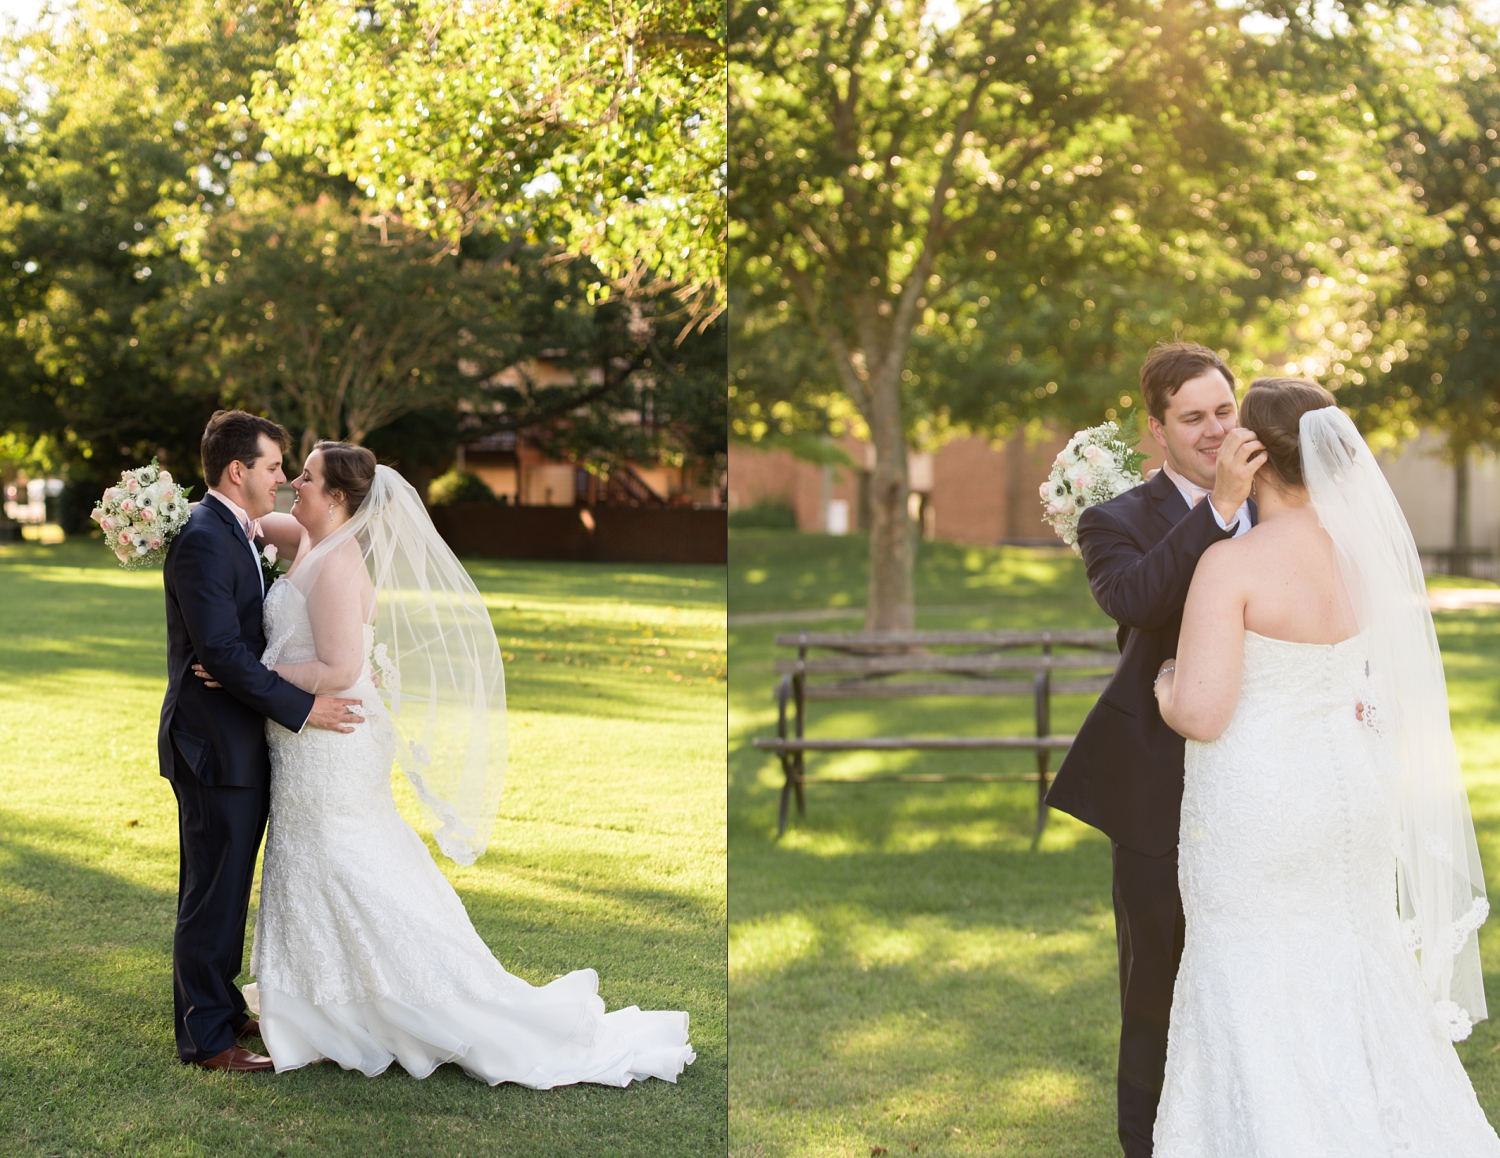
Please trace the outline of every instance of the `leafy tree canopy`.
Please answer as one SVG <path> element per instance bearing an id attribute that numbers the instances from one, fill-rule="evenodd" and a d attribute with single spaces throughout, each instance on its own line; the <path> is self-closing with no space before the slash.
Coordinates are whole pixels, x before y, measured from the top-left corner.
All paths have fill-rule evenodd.
<path id="1" fill-rule="evenodd" d="M 292 25 L 287 8 L 274 2 L 227 12 L 209 3 L 121 5 L 84 0 L 46 31 L 0 44 L 6 75 L 25 77 L 24 85 L 0 89 L 0 348 L 0 428 L 51 444 L 53 469 L 66 469 L 80 491 L 90 491 L 122 470 L 159 454 L 188 479 L 197 475 L 197 439 L 217 400 L 208 390 L 184 396 L 141 339 L 136 319 L 192 271 L 178 251 L 182 217 L 225 199 L 216 175 L 252 150 L 250 127 L 233 110 L 254 69 L 269 66 Z"/>
<path id="2" fill-rule="evenodd" d="M 997 433 L 1037 417 L 1097 422 L 1100 410 L 1133 407 L 1134 368 L 1153 340 L 1180 333 L 1235 353 L 1263 344 L 1279 352 L 1299 325 L 1325 324 L 1331 349 L 1381 352 L 1389 291 L 1400 282 L 1400 247 L 1425 228 L 1411 190 L 1384 166 L 1368 164 L 1394 83 L 1391 67 L 1400 33 L 1376 7 L 1283 8 L 1254 35 L 1241 28 L 1247 9 L 1128 0 L 1062 5 L 1045 2 L 922 4 L 809 0 L 792 6 L 745 5 L 732 18 L 731 120 L 736 282 L 749 307 L 735 316 L 733 419 L 739 436 L 774 435 L 857 417 L 873 441 L 871 626 L 903 626 L 910 618 L 911 530 L 905 514 L 905 446 L 969 429 Z"/>
<path id="3" fill-rule="evenodd" d="M 590 302 L 590 288 L 614 279 L 589 260 L 558 255 L 554 227 L 496 230 L 497 220 L 471 213 L 460 236 L 436 239 L 313 154 L 289 154 L 263 130 L 254 96 L 275 87 L 278 65 L 297 44 L 298 14 L 290 4 L 197 2 L 132 5 L 86 0 L 40 34 L 0 42 L 0 57 L 23 85 L 0 89 L 0 376 L 0 428 L 7 433 L 5 457 L 63 470 L 88 497 L 121 469 L 158 455 L 192 481 L 203 421 L 219 405 L 242 404 L 273 414 L 305 442 L 320 436 L 367 440 L 430 471 L 479 423 L 533 431 L 595 423 L 590 445 L 699 456 L 704 426 L 641 440 L 641 397 L 670 391 L 666 365 L 697 365 L 723 333 L 701 327 L 675 351 L 659 329 L 674 312 L 673 338 L 682 328 L 680 286 L 642 274 L 630 302 Z M 570 382 L 493 387 L 498 372 L 539 355 L 581 366 Z M 618 351 L 598 335 L 631 332 L 623 316 L 662 347 L 663 369 L 637 355 L 646 338 Z M 601 392 L 597 354 L 614 368 Z M 303 32 L 316 27 L 316 13 L 303 11 Z"/>
<path id="4" fill-rule="evenodd" d="M 276 148 L 317 158 L 331 173 L 347 175 L 380 207 L 452 243 L 476 226 L 525 236 L 591 258 L 606 284 L 629 292 L 672 286 L 700 323 L 722 309 L 725 221 L 724 8 L 698 0 L 653 0 L 452 4 L 444 0 L 349 2 L 345 0 L 307 0 L 300 8 L 300 38 L 279 53 L 279 71 L 262 76 L 256 107 Z"/>

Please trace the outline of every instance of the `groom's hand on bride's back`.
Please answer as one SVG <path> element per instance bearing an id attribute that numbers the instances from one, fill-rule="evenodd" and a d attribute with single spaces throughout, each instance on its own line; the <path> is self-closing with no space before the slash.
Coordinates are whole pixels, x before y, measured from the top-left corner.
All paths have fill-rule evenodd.
<path id="1" fill-rule="evenodd" d="M 343 698 L 321 695 L 315 697 L 314 705 L 305 725 L 326 730 L 344 733 L 349 733 L 354 730 L 353 726 L 363 722 L 363 717 L 352 710 L 352 706 L 362 705 L 362 700 L 355 698 Z"/>
<path id="2" fill-rule="evenodd" d="M 354 705 L 362 705 L 362 700 L 355 698 L 342 698 L 323 695 L 317 695 L 313 707 L 304 725 L 337 732 L 348 733 L 353 731 L 353 726 L 363 722 L 363 716 L 350 709 Z M 192 665 L 192 672 L 209 688 L 222 687 L 202 665 L 196 663 Z"/>
<path id="3" fill-rule="evenodd" d="M 1252 430 L 1237 426 L 1226 433 L 1218 450 L 1216 461 L 1215 482 L 1209 499 L 1226 522 L 1234 518 L 1235 514 L 1250 496 L 1252 483 L 1256 472 L 1267 460 L 1267 451 Z"/>

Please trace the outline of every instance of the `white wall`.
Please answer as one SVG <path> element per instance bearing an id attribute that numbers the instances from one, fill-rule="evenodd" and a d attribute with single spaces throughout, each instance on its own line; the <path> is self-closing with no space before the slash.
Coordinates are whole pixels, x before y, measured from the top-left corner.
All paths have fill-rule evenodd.
<path id="1" fill-rule="evenodd" d="M 572 506 L 575 500 L 576 467 L 565 464 L 543 464 L 527 468 L 524 472 L 526 488 L 525 500 L 527 505 L 538 506 Z"/>
<path id="2" fill-rule="evenodd" d="M 504 496 L 511 502 L 516 502 L 518 493 L 517 467 L 513 465 L 469 465 L 467 469 L 481 479 L 497 497 Z"/>
<path id="3" fill-rule="evenodd" d="M 1423 431 L 1417 438 L 1390 453 L 1378 456 L 1382 469 L 1408 521 L 1419 549 L 1441 550 L 1453 547 L 1454 489 L 1454 470 L 1440 459 L 1442 439 L 1431 431 Z M 1476 453 L 1470 465 L 1470 544 L 1476 548 L 1500 549 L 1500 462 L 1492 452 Z"/>

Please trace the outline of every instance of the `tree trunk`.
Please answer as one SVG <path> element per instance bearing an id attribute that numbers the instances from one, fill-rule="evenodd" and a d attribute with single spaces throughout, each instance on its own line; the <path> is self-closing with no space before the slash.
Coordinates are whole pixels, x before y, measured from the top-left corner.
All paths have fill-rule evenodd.
<path id="1" fill-rule="evenodd" d="M 1452 541 L 1453 550 L 1451 571 L 1455 575 L 1467 577 L 1471 570 L 1470 547 L 1470 460 L 1469 447 L 1465 444 L 1456 447 L 1453 457 L 1454 473 L 1454 519 Z"/>
<path id="2" fill-rule="evenodd" d="M 908 510 L 907 450 L 901 411 L 900 374 L 902 359 L 892 359 L 869 382 L 871 408 L 870 427 L 877 458 L 870 480 L 870 569 L 867 602 L 866 631 L 909 630 L 914 626 L 914 605 L 913 578 L 916 543 L 913 526 Z"/>

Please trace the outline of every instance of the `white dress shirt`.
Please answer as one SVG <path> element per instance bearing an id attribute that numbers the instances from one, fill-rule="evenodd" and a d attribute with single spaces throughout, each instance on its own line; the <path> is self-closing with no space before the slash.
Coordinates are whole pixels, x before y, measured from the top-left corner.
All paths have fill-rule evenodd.
<path id="1" fill-rule="evenodd" d="M 236 518 L 249 541 L 253 541 L 256 533 L 259 529 L 258 522 L 250 519 L 245 510 L 217 489 L 210 488 L 207 493 L 215 498 L 227 508 Z"/>
<path id="2" fill-rule="evenodd" d="M 1177 488 L 1191 509 L 1210 495 L 1211 491 L 1192 482 L 1167 464 L 1162 469 Z M 1234 516 L 1235 528 L 1233 537 L 1238 537 L 1248 532 L 1251 528 L 1248 500 L 1241 504 Z M 1223 518 L 1217 508 L 1210 503 L 1210 508 L 1217 524 L 1221 529 L 1228 530 L 1231 524 Z"/>

